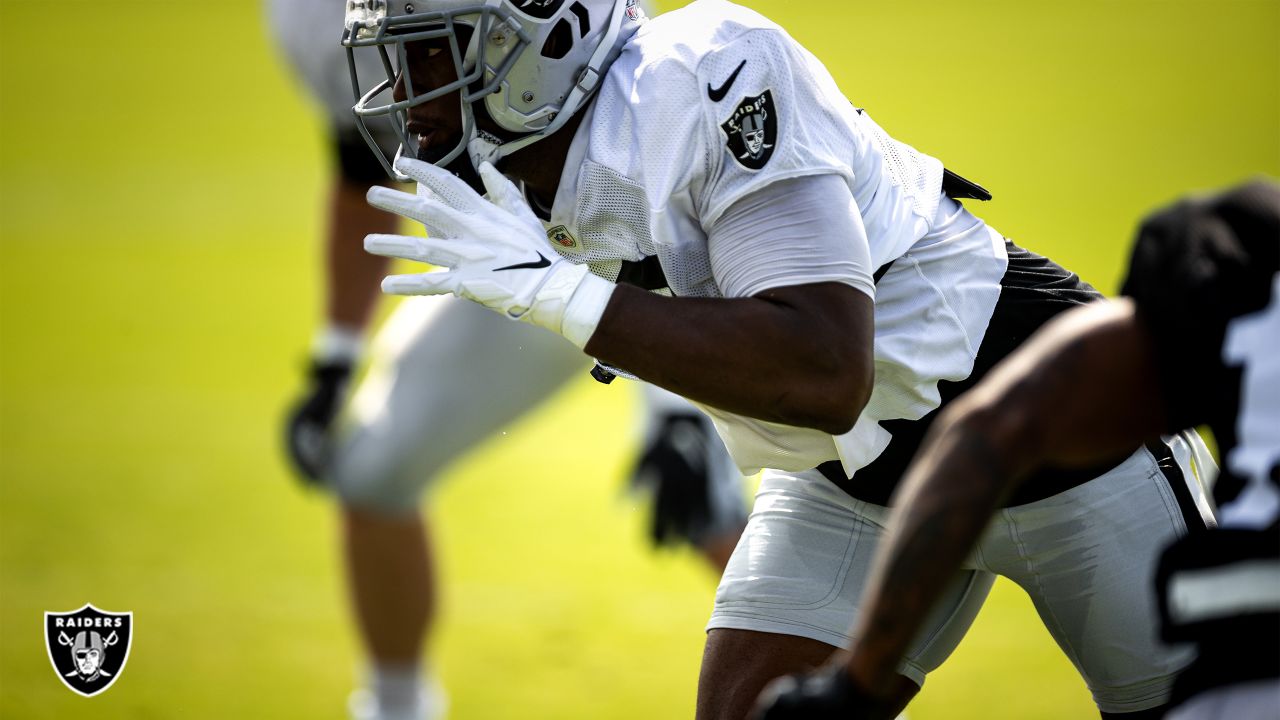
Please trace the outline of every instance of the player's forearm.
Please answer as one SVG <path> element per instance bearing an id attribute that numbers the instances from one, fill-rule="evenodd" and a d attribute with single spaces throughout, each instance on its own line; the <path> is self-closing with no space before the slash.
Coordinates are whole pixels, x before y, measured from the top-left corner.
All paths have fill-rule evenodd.
<path id="1" fill-rule="evenodd" d="M 856 682 L 867 688 L 879 687 L 891 677 L 925 616 L 979 538 L 991 516 L 1013 490 L 1039 467 L 1093 464 L 1132 451 L 1162 428 L 1163 411 L 1154 378 L 1156 371 L 1150 345 L 1128 302 L 1101 303 L 1069 313 L 1051 323 L 940 416 L 907 474 L 887 525 L 888 531 L 873 566 L 863 612 L 854 633 L 858 645 L 845 666 Z"/>
<path id="2" fill-rule="evenodd" d="M 625 286 L 616 288 L 585 352 L 685 397 L 732 413 L 839 434 L 850 429 L 870 394 L 873 377 L 871 299 L 844 285 L 828 283 L 765 292 L 754 298 L 724 299 L 667 298 Z"/>
<path id="3" fill-rule="evenodd" d="M 971 422 L 980 422 L 983 431 L 1002 440 L 998 449 L 1003 460 L 1017 473 L 1026 474 L 1040 466 L 1085 467 L 1120 458 L 1138 448 L 1145 441 L 1159 436 L 1165 425 L 1164 401 L 1159 389 L 1157 360 L 1149 338 L 1128 300 L 1101 301 L 1062 314 L 1046 325 L 1016 352 L 1000 363 L 984 381 L 966 395 L 965 402 L 973 406 Z"/>
<path id="4" fill-rule="evenodd" d="M 378 298 L 381 279 L 388 272 L 390 260 L 364 252 L 363 241 L 366 234 L 395 232 L 399 218 L 368 206 L 365 197 L 369 186 L 338 179 L 331 188 L 326 234 L 326 271 L 327 283 L 326 318 L 329 324 L 355 332 L 361 331 L 367 326 Z"/>
<path id="5" fill-rule="evenodd" d="M 859 686 L 872 690 L 892 687 L 897 669 L 922 623 L 983 531 L 992 514 L 1016 484 L 1017 476 L 1002 462 L 989 440 L 973 427 L 943 419 L 935 426 L 925 451 L 912 466 L 894 502 L 895 507 L 887 524 L 888 532 L 876 556 L 865 596 L 863 611 L 853 632 L 856 645 L 845 666 Z"/>

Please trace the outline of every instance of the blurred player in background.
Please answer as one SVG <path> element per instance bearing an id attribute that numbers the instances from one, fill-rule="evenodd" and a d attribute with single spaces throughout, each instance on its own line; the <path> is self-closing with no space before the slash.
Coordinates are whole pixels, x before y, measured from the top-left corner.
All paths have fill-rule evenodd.
<path id="1" fill-rule="evenodd" d="M 852 653 L 806 679 L 780 681 L 766 697 L 765 720 L 868 720 L 891 717 L 882 693 L 934 602 L 974 548 L 986 544 L 984 529 L 1004 498 L 1033 481 L 1037 467 L 1093 462 L 1135 442 L 1155 442 L 1160 434 L 1207 423 L 1217 437 L 1226 468 L 1215 487 L 1219 526 L 1182 537 L 1164 554 L 1158 574 L 1143 579 L 1158 583 L 1164 640 L 1197 643 L 1200 656 L 1177 680 L 1169 720 L 1258 720 L 1280 716 L 1280 185 L 1258 181 L 1211 197 L 1186 199 L 1149 217 L 1138 234 L 1122 299 L 1077 310 L 1055 321 L 947 411 L 937 424 L 908 475 L 874 566 Z"/>
<path id="2" fill-rule="evenodd" d="M 370 370 L 347 405 L 347 388 L 363 354 L 365 333 L 389 262 L 362 251 L 365 234 L 395 232 L 398 219 L 366 204 L 367 189 L 389 180 L 354 123 L 347 53 L 339 43 L 343 0 L 272 0 L 269 10 L 274 33 L 297 72 L 326 114 L 335 163 L 329 194 L 326 230 L 326 327 L 317 333 L 312 349 L 309 387 L 290 417 L 287 431 L 290 456 L 301 475 L 336 492 L 342 504 L 347 569 L 360 632 L 370 659 L 369 690 L 352 696 L 352 716 L 383 720 L 436 717 L 443 713 L 445 698 L 434 682 L 423 683 L 420 656 L 434 616 L 436 586 L 427 531 L 418 507 L 424 487 L 475 444 L 508 425 L 589 367 L 588 359 L 562 339 L 529 326 L 506 321 L 473 304 L 451 298 L 415 298 L 399 305 L 374 343 Z M 667 391 L 645 386 L 645 449 L 633 467 L 633 485 L 653 495 L 652 539 L 661 546 L 690 542 L 720 572 L 729 558 L 746 518 L 742 480 L 706 416 Z M 356 54 L 363 78 L 381 76 L 377 52 L 365 49 Z M 388 125 L 372 127 L 376 142 L 393 154 L 399 142 Z"/>
<path id="3" fill-rule="evenodd" d="M 450 0 L 352 2 L 345 41 L 354 49 L 376 46 L 387 53 L 389 76 L 355 106 L 358 118 L 394 118 L 403 135 L 395 172 L 420 182 L 417 195 L 373 187 L 370 203 L 424 223 L 429 237 L 372 235 L 365 242 L 371 252 L 444 266 L 449 270 L 386 278 L 383 290 L 403 294 L 453 294 L 560 334 L 592 356 L 695 400 L 708 410 L 741 469 L 766 468 L 754 510 L 717 591 L 699 685 L 699 718 L 745 717 L 767 680 L 819 664 L 843 644 L 885 519 L 888 499 L 934 414 L 1055 314 L 1101 297 L 1067 270 L 1004 239 L 955 199 L 990 196 L 888 134 L 844 98 L 823 65 L 770 20 L 727 2 L 702 0 L 649 21 L 627 0 L 491 0 L 483 9 Z M 1212 519 L 1202 488 L 1190 480 L 1190 457 L 1197 438 L 1177 438 L 1143 449 L 1134 441 L 1082 468 L 1045 468 L 1025 492 L 1008 497 L 1007 527 L 984 568 L 961 575 L 888 685 L 900 707 L 958 644 L 999 572 L 1027 588 L 1051 632 L 1078 667 L 1105 717 L 1150 718 L 1168 698 L 1174 674 L 1191 661 L 1191 649 L 1156 643 L 1153 594 L 1145 579 L 1163 545 Z"/>

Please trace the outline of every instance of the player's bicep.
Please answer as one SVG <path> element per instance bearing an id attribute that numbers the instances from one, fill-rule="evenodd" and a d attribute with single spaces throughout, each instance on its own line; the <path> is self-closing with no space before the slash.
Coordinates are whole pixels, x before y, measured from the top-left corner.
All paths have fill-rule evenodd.
<path id="1" fill-rule="evenodd" d="M 844 179 L 836 175 L 812 175 L 775 182 L 740 199 L 725 212 L 708 233 L 708 249 L 713 276 L 724 297 L 750 297 L 772 288 L 829 282 L 845 284 L 874 299 L 874 286 L 868 241 L 858 207 Z"/>

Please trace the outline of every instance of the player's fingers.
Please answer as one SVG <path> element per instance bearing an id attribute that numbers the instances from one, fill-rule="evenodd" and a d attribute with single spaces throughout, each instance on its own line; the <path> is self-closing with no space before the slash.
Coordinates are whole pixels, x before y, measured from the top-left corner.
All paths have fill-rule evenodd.
<path id="1" fill-rule="evenodd" d="M 422 239 L 416 237 L 384 234 L 369 234 L 364 241 L 364 250 L 373 255 L 410 260 L 421 262 L 427 262 L 426 255 Z"/>
<path id="2" fill-rule="evenodd" d="M 402 295 L 437 295 L 453 293 L 457 280 L 454 273 L 447 271 L 429 273 L 400 275 L 392 275 L 384 278 L 381 285 L 382 291 L 387 294 Z"/>
<path id="3" fill-rule="evenodd" d="M 415 220 L 423 224 L 430 235 L 452 237 L 464 234 L 467 226 L 474 222 L 474 218 L 444 203 L 425 196 L 413 195 L 376 185 L 367 192 L 367 200 L 371 206 Z"/>
<path id="4" fill-rule="evenodd" d="M 482 244 L 452 238 L 438 237 L 421 238 L 410 236 L 379 234 L 371 234 L 365 238 L 364 249 L 371 254 L 426 263 L 444 267 L 455 268 L 467 262 L 477 262 L 493 259 L 493 252 Z"/>
<path id="5" fill-rule="evenodd" d="M 396 163 L 396 169 L 425 186 L 435 193 L 447 204 L 455 208 L 470 209 L 479 199 L 478 194 L 467 184 L 451 172 L 437 166 L 413 158 L 401 157 Z"/>
<path id="6" fill-rule="evenodd" d="M 366 196 L 367 202 L 373 207 L 417 221 L 434 230 L 436 234 L 452 220 L 456 226 L 466 215 L 441 201 L 429 189 L 426 193 L 412 194 L 378 185 L 368 189 Z"/>
<path id="7" fill-rule="evenodd" d="M 428 198 L 379 185 L 375 185 L 366 192 L 366 200 L 372 207 L 423 222 L 424 210 L 432 201 Z"/>
<path id="8" fill-rule="evenodd" d="M 375 184 L 366 192 L 366 200 L 373 207 L 425 223 L 448 206 L 431 193 L 413 194 Z"/>
<path id="9" fill-rule="evenodd" d="M 490 202 L 502 209 L 528 222 L 537 223 L 538 221 L 525 201 L 523 194 L 514 184 L 490 163 L 486 161 L 481 163 L 478 171 Z"/>
<path id="10" fill-rule="evenodd" d="M 482 162 L 479 167 L 478 171 L 490 201 L 502 208 L 509 211 L 513 209 L 513 202 L 524 203 L 519 197 L 519 190 L 489 162 Z"/>
<path id="11" fill-rule="evenodd" d="M 415 183 L 415 192 L 418 197 L 429 200 L 438 202 L 442 201 L 439 195 L 433 191 L 427 186 L 420 183 Z"/>
<path id="12" fill-rule="evenodd" d="M 491 249 L 480 242 L 456 238 L 434 236 L 419 240 L 417 247 L 421 254 L 422 261 L 441 266 L 456 268 L 464 264 L 492 260 L 495 256 Z"/>

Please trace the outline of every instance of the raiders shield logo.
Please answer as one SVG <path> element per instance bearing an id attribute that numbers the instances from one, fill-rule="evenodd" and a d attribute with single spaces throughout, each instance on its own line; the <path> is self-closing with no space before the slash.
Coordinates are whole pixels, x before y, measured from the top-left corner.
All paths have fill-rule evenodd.
<path id="1" fill-rule="evenodd" d="M 70 690 L 89 698 L 104 691 L 118 679 L 126 664 L 131 646 L 132 628 L 132 612 L 116 613 L 99 610 L 89 603 L 78 610 L 67 612 L 45 612 L 46 645 L 53 668 L 59 678 Z"/>
<path id="2" fill-rule="evenodd" d="M 578 249 L 579 245 L 578 241 L 568 230 L 565 225 L 557 225 L 547 230 L 547 236 L 550 241 L 561 247 L 568 249 Z"/>
<path id="3" fill-rule="evenodd" d="M 770 89 L 758 96 L 745 98 L 739 102 L 732 115 L 720 126 L 727 136 L 727 149 L 741 165 L 752 170 L 761 169 L 770 160 L 777 136 L 777 125 L 776 114 Z"/>

